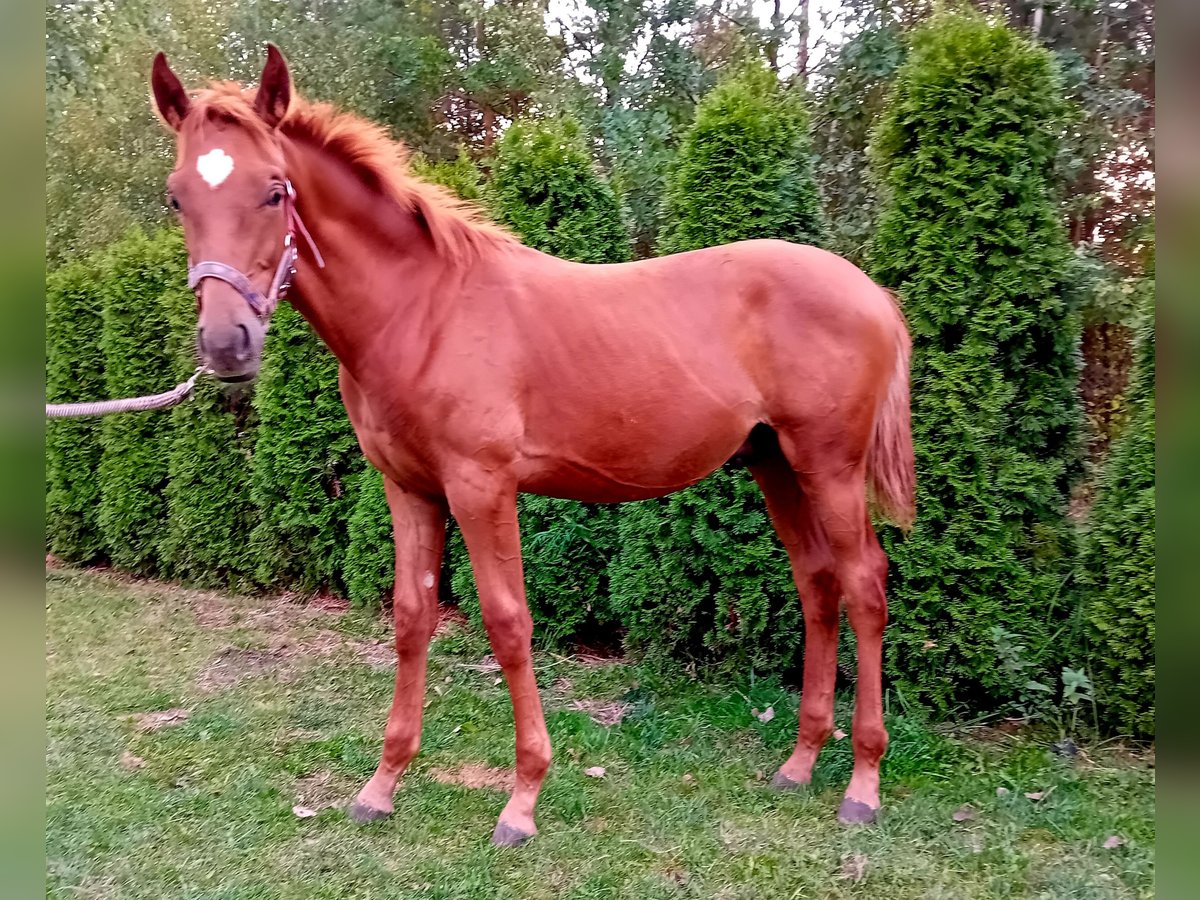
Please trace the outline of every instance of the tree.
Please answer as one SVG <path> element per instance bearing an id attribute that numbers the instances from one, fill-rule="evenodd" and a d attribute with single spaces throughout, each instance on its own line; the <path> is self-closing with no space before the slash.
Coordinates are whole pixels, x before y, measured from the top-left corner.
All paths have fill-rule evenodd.
<path id="1" fill-rule="evenodd" d="M 170 351 L 170 331 L 161 300 L 167 291 L 180 289 L 186 276 L 186 256 L 178 233 L 160 231 L 152 237 L 134 229 L 102 256 L 99 270 L 103 308 L 103 325 L 100 341 L 104 356 L 105 392 L 108 397 L 131 397 L 161 391 L 178 382 L 182 373 L 177 356 Z M 171 433 L 169 412 L 151 411 L 105 417 L 101 426 L 102 456 L 98 473 L 100 492 L 98 522 L 113 566 L 138 574 L 157 574 L 161 568 L 160 548 L 167 522 L 166 491 Z"/>
<path id="2" fill-rule="evenodd" d="M 160 4 L 139 0 L 87 2 L 80 0 L 59 0 L 47 8 L 47 258 L 54 265 L 70 257 L 99 250 L 121 238 L 133 226 L 154 230 L 169 221 L 163 201 L 164 180 L 171 168 L 172 139 L 156 119 L 149 103 L 147 81 L 150 60 L 157 49 L 167 51 L 180 74 L 190 83 L 203 77 L 228 76 L 220 46 L 230 4 L 220 0 L 180 0 L 165 12 Z"/>
<path id="3" fill-rule="evenodd" d="M 904 45 L 899 25 L 887 21 L 867 27 L 851 37 L 838 51 L 826 69 L 816 94 L 813 135 L 818 162 L 817 173 L 829 226 L 828 249 L 859 264 L 875 229 L 878 209 L 877 192 L 872 182 L 867 147 L 871 131 L 884 105 L 888 87 L 904 57 Z"/>
<path id="4" fill-rule="evenodd" d="M 762 64 L 748 64 L 722 80 L 698 107 L 694 124 L 686 132 L 668 180 L 665 197 L 666 225 L 658 248 L 664 254 L 757 237 L 771 237 L 810 243 L 819 241 L 823 228 L 802 91 L 783 88 Z"/>
<path id="5" fill-rule="evenodd" d="M 1130 423 L 1114 446 L 1099 483 L 1098 495 L 1087 526 L 1079 568 L 1085 591 L 1085 617 L 1091 651 L 1089 664 L 1101 716 L 1107 725 L 1138 736 L 1155 736 L 1155 529 L 1156 519 L 1155 480 L 1156 450 L 1155 383 L 1155 333 L 1153 307 L 1148 303 L 1141 313 L 1138 374 L 1129 395 Z"/>
<path id="6" fill-rule="evenodd" d="M 1069 482 L 1079 470 L 1077 397 L 1079 320 L 1067 282 L 1072 253 L 1059 217 L 1053 170 L 1057 152 L 1056 129 L 1067 113 L 1051 53 L 975 14 L 938 14 L 915 31 L 872 145 L 884 193 L 880 226 L 867 258 L 877 283 L 899 290 L 913 337 L 912 386 L 918 521 L 907 538 L 889 529 L 882 537 L 892 562 L 889 597 L 893 631 L 887 646 L 892 680 L 906 697 L 927 701 L 944 710 L 962 701 L 1008 701 L 1025 688 L 1027 666 L 997 666 L 996 635 L 1023 649 L 1029 667 L 1047 666 L 1064 648 L 1053 646 L 1053 633 L 1069 606 L 1060 596 L 1072 548 L 1064 517 Z"/>
<path id="7" fill-rule="evenodd" d="M 771 530 L 761 493 L 745 470 L 721 470 L 696 487 L 661 499 L 621 507 L 618 551 L 609 572 L 614 606 L 628 629 L 627 643 L 650 652 L 697 658 L 733 657 L 754 667 L 789 669 L 802 639 L 800 612 L 786 554 Z M 811 242 L 821 237 L 821 217 L 810 154 L 802 92 L 782 87 L 762 64 L 745 67 L 722 81 L 700 104 L 667 180 L 667 222 L 659 250 L 676 252 L 752 238 L 777 238 Z"/>
<path id="8" fill-rule="evenodd" d="M 98 519 L 100 490 L 96 475 L 101 459 L 100 422 L 95 419 L 59 419 L 48 422 L 46 441 L 46 549 L 68 562 L 87 563 L 102 558 L 105 546 Z M 48 402 L 71 402 L 102 398 L 105 393 L 104 355 L 97 339 L 102 330 L 103 315 L 97 259 L 72 262 L 52 272 L 47 279 L 46 310 L 47 353 L 46 394 Z"/>

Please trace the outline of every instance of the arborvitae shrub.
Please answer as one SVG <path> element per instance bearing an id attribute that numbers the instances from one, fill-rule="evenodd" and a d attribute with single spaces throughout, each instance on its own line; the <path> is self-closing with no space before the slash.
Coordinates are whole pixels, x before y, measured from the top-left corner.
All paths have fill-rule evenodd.
<path id="1" fill-rule="evenodd" d="M 802 635 L 802 615 L 786 554 L 770 526 L 760 490 L 747 472 L 722 470 L 697 486 L 666 498 L 625 505 L 619 524 L 618 554 L 610 570 L 614 603 L 627 630 L 626 642 L 631 648 L 653 655 L 669 655 L 683 659 L 728 659 L 758 670 L 788 671 L 796 662 Z"/>
<path id="2" fill-rule="evenodd" d="M 379 604 L 395 584 L 395 564 L 393 530 L 382 474 L 368 463 L 360 473 L 354 491 L 354 506 L 348 525 L 348 546 L 343 565 L 343 578 L 350 600 L 357 605 L 371 606 Z"/>
<path id="3" fill-rule="evenodd" d="M 804 243 L 819 243 L 823 227 L 803 92 L 780 85 L 773 73 L 759 64 L 747 64 L 721 80 L 697 107 L 695 120 L 684 136 L 668 177 L 665 198 L 665 223 L 658 252 L 666 254 L 753 238 L 778 238 Z"/>
<path id="4" fill-rule="evenodd" d="M 284 303 L 275 311 L 265 344 L 263 362 L 255 387 L 254 406 L 259 418 L 252 463 L 252 496 L 260 517 L 252 536 L 257 579 L 267 587 L 289 586 L 304 590 L 340 588 L 344 554 L 348 543 L 347 528 L 353 504 L 352 487 L 364 462 L 339 394 L 337 360 L 292 305 Z"/>
<path id="5" fill-rule="evenodd" d="M 1038 669 L 1063 660 L 1052 638 L 1070 605 L 1062 594 L 1072 545 L 1064 517 L 1069 476 L 1078 467 L 1078 318 L 1065 283 L 1072 255 L 1057 211 L 1053 178 L 1057 130 L 1065 112 L 1051 54 L 1022 37 L 973 14 L 941 14 L 916 32 L 872 144 L 884 192 L 880 226 L 868 257 L 876 281 L 899 292 L 913 334 L 912 415 L 918 487 L 916 525 L 907 538 L 890 529 L 883 536 L 892 564 L 887 662 L 894 684 L 906 698 L 925 700 L 944 710 L 963 702 L 976 704 L 1015 699 Z M 998 666 L 995 637 L 1000 626 L 1025 653 L 1021 667 Z"/>
<path id="6" fill-rule="evenodd" d="M 251 455 L 254 434 L 249 389 L 222 389 L 211 376 L 199 378 L 191 398 L 172 410 L 166 495 L 169 520 L 161 548 L 164 572 L 173 578 L 197 586 L 248 588 L 254 568 L 249 539 L 257 517 L 250 490 Z M 196 306 L 194 293 L 182 282 L 167 289 L 162 298 L 163 310 L 171 325 L 171 347 L 180 375 L 194 370 L 198 363 L 195 346 Z M 186 265 L 181 252 L 179 264 Z"/>
<path id="7" fill-rule="evenodd" d="M 630 258 L 629 236 L 616 195 L 595 168 L 578 124 L 568 117 L 513 124 L 500 142 L 485 196 L 495 219 L 511 227 L 528 245 L 563 258 L 593 263 L 620 262 Z M 608 600 L 607 565 L 616 547 L 616 507 L 523 495 L 518 502 L 527 597 L 539 639 L 554 644 L 578 639 L 606 641 L 614 636 L 614 620 Z M 462 537 L 452 532 L 448 546 L 452 588 L 470 615 L 478 615 L 478 597 Z"/>
<path id="8" fill-rule="evenodd" d="M 551 646 L 578 641 L 606 645 L 616 640 L 618 622 L 609 599 L 608 567 L 617 547 L 618 508 L 612 505 L 588 504 L 524 494 L 519 499 L 518 507 L 527 598 L 538 638 Z M 466 613 L 474 618 L 479 616 L 478 595 L 462 535 L 455 533 L 448 543 L 452 589 Z"/>
<path id="9" fill-rule="evenodd" d="M 613 604 L 627 629 L 627 644 L 650 653 L 702 659 L 724 658 L 758 668 L 787 669 L 794 665 L 802 638 L 802 616 L 785 551 L 772 530 L 760 491 L 747 470 L 731 468 L 717 473 L 695 487 L 666 498 L 621 506 L 619 548 L 610 570 Z M 677 252 L 753 238 L 775 238 L 817 243 L 822 219 L 814 180 L 803 95 L 778 84 L 772 73 L 760 66 L 746 66 L 723 80 L 702 100 L 667 179 L 667 218 L 660 251 Z"/>
<path id="10" fill-rule="evenodd" d="M 186 282 L 186 259 L 181 240 L 176 232 L 160 232 L 151 237 L 136 229 L 104 253 L 98 264 L 103 302 L 103 327 L 100 340 L 104 355 L 106 396 L 112 398 L 136 396 L 163 391 L 179 382 L 182 371 L 170 347 L 169 323 L 163 304 L 163 293 Z M 100 490 L 99 523 L 111 562 L 119 568 L 139 574 L 156 574 L 160 568 L 159 548 L 165 536 L 167 520 L 166 489 L 171 431 L 171 413 L 158 410 L 107 416 L 101 424 L 102 457 L 98 476 Z"/>
<path id="11" fill-rule="evenodd" d="M 413 174 L 421 178 L 441 185 L 448 188 L 461 198 L 467 200 L 480 200 L 483 188 L 481 173 L 464 149 L 460 148 L 457 156 L 451 160 L 430 161 L 427 157 L 417 154 L 412 157 L 410 163 Z"/>
<path id="12" fill-rule="evenodd" d="M 1111 450 L 1090 515 L 1080 567 L 1085 593 L 1085 610 L 1091 648 L 1089 666 L 1103 724 L 1124 733 L 1152 737 L 1155 733 L 1155 630 L 1156 520 L 1155 469 L 1156 463 L 1155 336 L 1152 310 L 1142 326 L 1136 380 L 1127 398 L 1131 419 Z"/>
<path id="13" fill-rule="evenodd" d="M 105 546 L 98 519 L 99 513 L 100 485 L 97 475 L 101 457 L 100 420 L 91 418 L 49 420 L 46 435 L 46 549 L 67 562 L 88 563 L 103 557 Z M 104 356 L 99 338 L 102 331 L 102 298 L 95 258 L 84 262 L 72 262 L 49 274 L 47 281 L 46 314 L 47 349 L 46 394 L 48 402 L 70 402 L 105 399 L 106 393 Z"/>
<path id="14" fill-rule="evenodd" d="M 527 244 L 552 255 L 580 262 L 601 263 L 628 260 L 631 253 L 629 233 L 622 217 L 620 202 L 609 184 L 597 173 L 579 123 L 565 116 L 545 120 L 513 123 L 500 140 L 492 169 L 492 177 L 483 194 L 496 220 L 508 226 Z"/>

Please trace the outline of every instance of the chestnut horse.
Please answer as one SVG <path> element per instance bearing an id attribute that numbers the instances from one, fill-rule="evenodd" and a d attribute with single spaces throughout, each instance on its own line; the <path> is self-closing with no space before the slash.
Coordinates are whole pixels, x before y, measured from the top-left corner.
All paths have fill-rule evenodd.
<path id="1" fill-rule="evenodd" d="M 771 520 L 790 557 L 806 623 L 799 740 L 773 781 L 781 789 L 808 783 L 818 751 L 832 731 L 838 622 L 842 601 L 857 637 L 858 670 L 853 728 L 854 769 L 838 817 L 848 823 L 872 822 L 879 807 L 879 765 L 888 741 L 882 718 L 881 667 L 887 563 L 868 513 L 868 489 L 883 515 L 906 527 L 914 515 L 914 478 L 909 416 L 909 336 L 894 299 L 852 263 L 810 246 L 762 239 L 625 264 L 587 265 L 560 260 L 527 247 L 469 207 L 408 173 L 405 150 L 376 125 L 294 95 L 286 62 L 272 45 L 257 90 L 222 81 L 190 96 L 159 53 L 150 76 L 156 111 L 177 137 L 177 161 L 168 179 L 168 199 L 182 221 L 198 303 L 198 348 L 203 361 L 226 382 L 254 378 L 270 313 L 295 273 L 293 303 L 340 361 L 340 389 L 365 456 L 383 473 L 395 535 L 395 691 L 378 769 L 358 794 L 349 814 L 361 822 L 390 814 L 397 781 L 419 748 L 428 645 L 434 629 L 447 516 L 455 516 L 469 551 L 487 633 L 510 690 L 516 729 L 516 785 L 492 836 L 499 845 L 519 844 L 536 832 L 533 809 L 552 755 L 531 660 L 531 618 L 526 606 L 516 503 L 520 491 L 591 502 L 621 502 L 661 496 L 693 485 L 735 456 L 743 459 L 763 491 Z"/>

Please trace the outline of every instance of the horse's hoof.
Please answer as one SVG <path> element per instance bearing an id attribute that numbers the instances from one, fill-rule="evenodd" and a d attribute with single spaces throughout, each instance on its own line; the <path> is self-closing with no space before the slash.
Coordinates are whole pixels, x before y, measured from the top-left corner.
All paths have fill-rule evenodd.
<path id="1" fill-rule="evenodd" d="M 847 797 L 843 799 L 839 809 L 838 816 L 839 822 L 845 825 L 873 825 L 877 820 L 878 811 L 867 804 Z"/>
<path id="2" fill-rule="evenodd" d="M 532 833 L 525 832 L 500 820 L 496 826 L 492 836 L 492 843 L 497 846 L 504 847 L 518 847 L 533 837 Z"/>
<path id="3" fill-rule="evenodd" d="M 353 821 L 360 824 L 364 824 L 387 818 L 391 815 L 391 811 L 374 808 L 356 799 L 349 809 L 347 815 Z"/>
<path id="4" fill-rule="evenodd" d="M 782 792 L 787 791 L 801 791 L 807 789 L 810 785 L 806 782 L 796 781 L 784 774 L 782 770 L 778 770 L 775 774 L 770 783 L 770 787 L 774 790 Z"/>

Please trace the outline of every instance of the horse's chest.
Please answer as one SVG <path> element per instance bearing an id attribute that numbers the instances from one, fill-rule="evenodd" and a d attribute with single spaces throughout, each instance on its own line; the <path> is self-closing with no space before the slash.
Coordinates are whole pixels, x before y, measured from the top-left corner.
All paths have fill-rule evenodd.
<path id="1" fill-rule="evenodd" d="M 343 371 L 342 390 L 347 413 L 366 458 L 390 479 L 400 485 L 428 491 L 435 488 L 435 477 L 427 458 L 425 445 L 419 438 L 420 428 L 406 427 L 394 408 L 374 403 Z"/>

